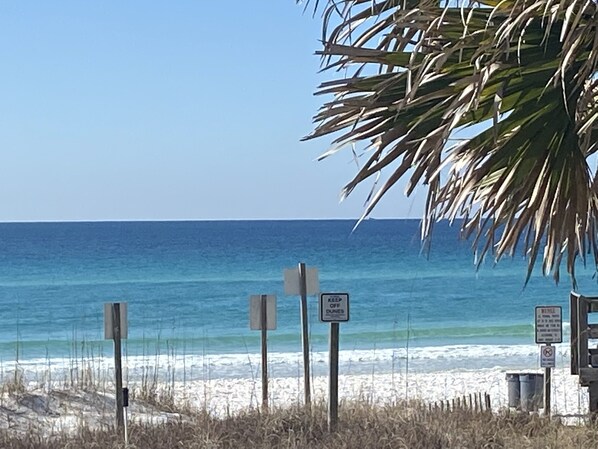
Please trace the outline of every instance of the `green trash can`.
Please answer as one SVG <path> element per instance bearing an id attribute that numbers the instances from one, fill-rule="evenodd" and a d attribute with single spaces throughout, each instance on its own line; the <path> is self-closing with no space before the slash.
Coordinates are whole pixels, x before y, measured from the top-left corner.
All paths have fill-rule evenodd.
<path id="1" fill-rule="evenodd" d="M 523 373 L 519 375 L 520 385 L 520 390 L 521 410 L 526 411 L 536 411 L 543 406 L 543 393 L 544 375 L 537 373 Z"/>
<path id="2" fill-rule="evenodd" d="M 513 408 L 520 408 L 520 373 L 506 373 L 506 377 L 508 390 L 508 407 Z"/>

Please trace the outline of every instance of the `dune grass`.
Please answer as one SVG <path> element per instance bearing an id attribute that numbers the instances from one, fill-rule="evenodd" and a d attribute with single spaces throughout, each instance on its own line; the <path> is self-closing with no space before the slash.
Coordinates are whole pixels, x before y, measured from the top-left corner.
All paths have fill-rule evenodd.
<path id="1" fill-rule="evenodd" d="M 144 416 L 129 425 L 129 445 L 125 446 L 122 435 L 118 435 L 112 427 L 114 411 L 113 387 L 108 373 L 100 370 L 102 365 L 94 354 L 73 358 L 70 369 L 63 379 L 49 371 L 42 373 L 33 388 L 19 369 L 6 373 L 0 384 L 0 449 L 58 449 L 69 448 L 114 449 L 127 447 L 132 449 L 217 448 L 289 448 L 364 449 L 374 448 L 445 449 L 503 448 L 514 449 L 573 449 L 598 447 L 598 425 L 567 426 L 559 421 L 526 414 L 433 410 L 416 401 L 387 404 L 374 403 L 366 397 L 352 401 L 341 401 L 339 428 L 333 435 L 327 429 L 325 403 L 315 404 L 310 411 L 297 405 L 271 409 L 267 415 L 249 407 L 243 411 L 217 416 L 175 397 L 174 353 L 169 352 L 165 369 L 158 364 L 159 352 L 144 368 L 130 393 L 136 416 Z M 75 426 L 65 430 L 44 426 L 43 419 L 58 415 L 79 415 Z M 32 419 L 16 422 L 17 416 L 25 409 L 33 412 Z M 203 380 L 210 379 L 209 369 Z"/>
<path id="2" fill-rule="evenodd" d="M 409 402 L 377 407 L 364 402 L 342 403 L 339 430 L 332 434 L 327 431 L 326 410 L 323 404 L 316 405 L 309 411 L 301 407 L 288 407 L 263 414 L 256 410 L 249 410 L 233 416 L 218 418 L 201 411 L 161 424 L 137 423 L 129 428 L 129 448 L 143 449 L 204 448 L 281 448 L 325 448 L 329 449 L 402 448 L 424 449 L 433 448 L 477 449 L 481 448 L 538 449 L 556 448 L 561 449 L 598 447 L 598 427 L 590 425 L 567 426 L 558 421 L 527 414 L 454 412 L 438 411 L 429 412 Z M 125 447 L 121 436 L 116 435 L 113 429 L 93 430 L 84 426 L 74 433 L 43 434 L 37 431 L 15 434 L 8 430 L 0 431 L 0 448 L 35 449 L 81 448 L 112 449 Z"/>

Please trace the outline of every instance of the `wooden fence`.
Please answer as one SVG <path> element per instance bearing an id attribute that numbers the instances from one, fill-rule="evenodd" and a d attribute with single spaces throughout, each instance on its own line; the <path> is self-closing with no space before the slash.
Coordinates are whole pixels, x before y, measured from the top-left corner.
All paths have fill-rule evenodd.
<path id="1" fill-rule="evenodd" d="M 465 395 L 449 400 L 439 401 L 427 404 L 428 411 L 465 411 L 473 413 L 491 412 L 491 399 L 489 393 L 476 393 Z"/>

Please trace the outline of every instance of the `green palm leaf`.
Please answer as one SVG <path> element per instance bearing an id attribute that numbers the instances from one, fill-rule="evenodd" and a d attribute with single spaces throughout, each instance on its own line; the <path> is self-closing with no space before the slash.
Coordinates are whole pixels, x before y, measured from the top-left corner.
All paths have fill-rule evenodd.
<path id="1" fill-rule="evenodd" d="M 323 58 L 325 69 L 341 69 L 349 75 L 322 84 L 318 93 L 330 96 L 315 117 L 316 126 L 309 138 L 334 135 L 333 147 L 322 156 L 326 157 L 346 146 L 362 148 L 364 159 L 356 175 L 342 190 L 348 196 L 359 183 L 385 175 L 385 179 L 370 197 L 363 216 L 367 216 L 390 188 L 400 179 L 408 177 L 407 196 L 419 185 L 426 185 L 428 193 L 422 231 L 424 240 L 429 238 L 435 220 L 462 218 L 463 235 L 472 236 L 481 257 L 491 253 L 498 259 L 522 249 L 528 260 L 528 279 L 539 258 L 545 274 L 552 273 L 558 283 L 560 262 L 565 258 L 568 272 L 575 283 L 575 260 L 589 254 L 598 265 L 596 238 L 598 209 L 597 180 L 586 161 L 598 148 L 598 82 L 596 78 L 598 59 L 598 8 L 593 0 L 531 0 L 456 2 L 389 0 L 329 0 L 323 8 Z M 470 138 L 453 143 L 456 132 L 478 123 Z"/>

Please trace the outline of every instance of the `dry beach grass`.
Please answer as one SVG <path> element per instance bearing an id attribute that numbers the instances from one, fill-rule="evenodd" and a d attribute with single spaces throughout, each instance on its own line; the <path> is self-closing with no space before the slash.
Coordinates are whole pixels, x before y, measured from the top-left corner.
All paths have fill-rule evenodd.
<path id="1" fill-rule="evenodd" d="M 142 449 L 163 448 L 409 448 L 563 448 L 598 447 L 598 427 L 582 424 L 572 426 L 535 416 L 505 413 L 505 373 L 500 369 L 403 374 L 399 372 L 340 376 L 341 412 L 339 430 L 333 434 L 327 432 L 325 399 L 326 379 L 315 377 L 313 384 L 316 405 L 309 411 L 297 405 L 302 399 L 302 383 L 300 378 L 271 378 L 271 412 L 263 415 L 257 408 L 260 395 L 259 379 L 212 379 L 209 373 L 200 380 L 176 382 L 174 372 L 162 373 L 161 365 L 149 359 L 140 377 L 128 379 L 131 393 L 129 436 L 129 447 Z M 91 358 L 83 361 L 62 378 L 43 369 L 37 374 L 22 375 L 22 371 L 4 371 L 0 388 L 0 448 L 30 449 L 43 448 L 124 448 L 123 438 L 114 432 L 114 386 L 105 361 Z M 563 414 L 584 413 L 585 397 L 565 368 L 554 371 L 554 406 Z M 428 410 L 424 405 L 440 399 L 448 399 L 476 391 L 488 391 L 492 396 L 494 412 L 474 413 L 463 411 Z"/>
<path id="2" fill-rule="evenodd" d="M 598 428 L 590 425 L 569 426 L 533 415 L 501 413 L 482 413 L 434 411 L 425 411 L 414 402 L 381 406 L 360 401 L 343 403 L 339 429 L 334 435 L 327 432 L 325 407 L 321 404 L 314 406 L 311 412 L 296 406 L 273 410 L 267 415 L 255 410 L 247 410 L 234 416 L 216 417 L 203 411 L 192 412 L 188 410 L 163 423 L 135 423 L 129 429 L 129 447 L 142 449 L 203 448 L 323 448 L 336 449 L 391 448 L 436 449 L 447 448 L 473 449 L 482 448 L 508 448 L 512 449 L 535 448 L 554 448 L 565 449 L 598 447 Z M 100 448 L 125 448 L 122 440 L 111 428 L 94 429 L 82 424 L 75 433 L 57 432 L 50 434 L 32 428 L 30 432 L 13 432 L 9 429 L 0 432 L 0 447 L 17 449 Z"/>
<path id="3" fill-rule="evenodd" d="M 248 403 L 243 409 L 233 409 L 224 413 L 214 413 L 206 404 L 199 406 L 180 400 L 168 385 L 142 382 L 134 391 L 129 414 L 134 417 L 129 426 L 129 448 L 147 449 L 186 448 L 307 448 L 349 449 L 356 448 L 458 448 L 462 449 L 485 448 L 556 448 L 560 449 L 598 447 L 598 427 L 582 424 L 571 426 L 537 416 L 506 412 L 504 408 L 493 412 L 480 412 L 432 410 L 426 408 L 424 400 L 373 401 L 369 395 L 342 400 L 339 430 L 332 435 L 327 431 L 326 408 L 321 397 L 311 410 L 292 404 L 275 407 L 266 415 Z M 0 448 L 31 449 L 85 448 L 108 449 L 125 448 L 122 436 L 113 429 L 114 401 L 110 384 L 105 382 L 79 382 L 54 386 L 25 384 L 20 376 L 16 375 L 4 381 L 0 396 Z M 214 397 L 212 403 L 223 400 Z"/>

